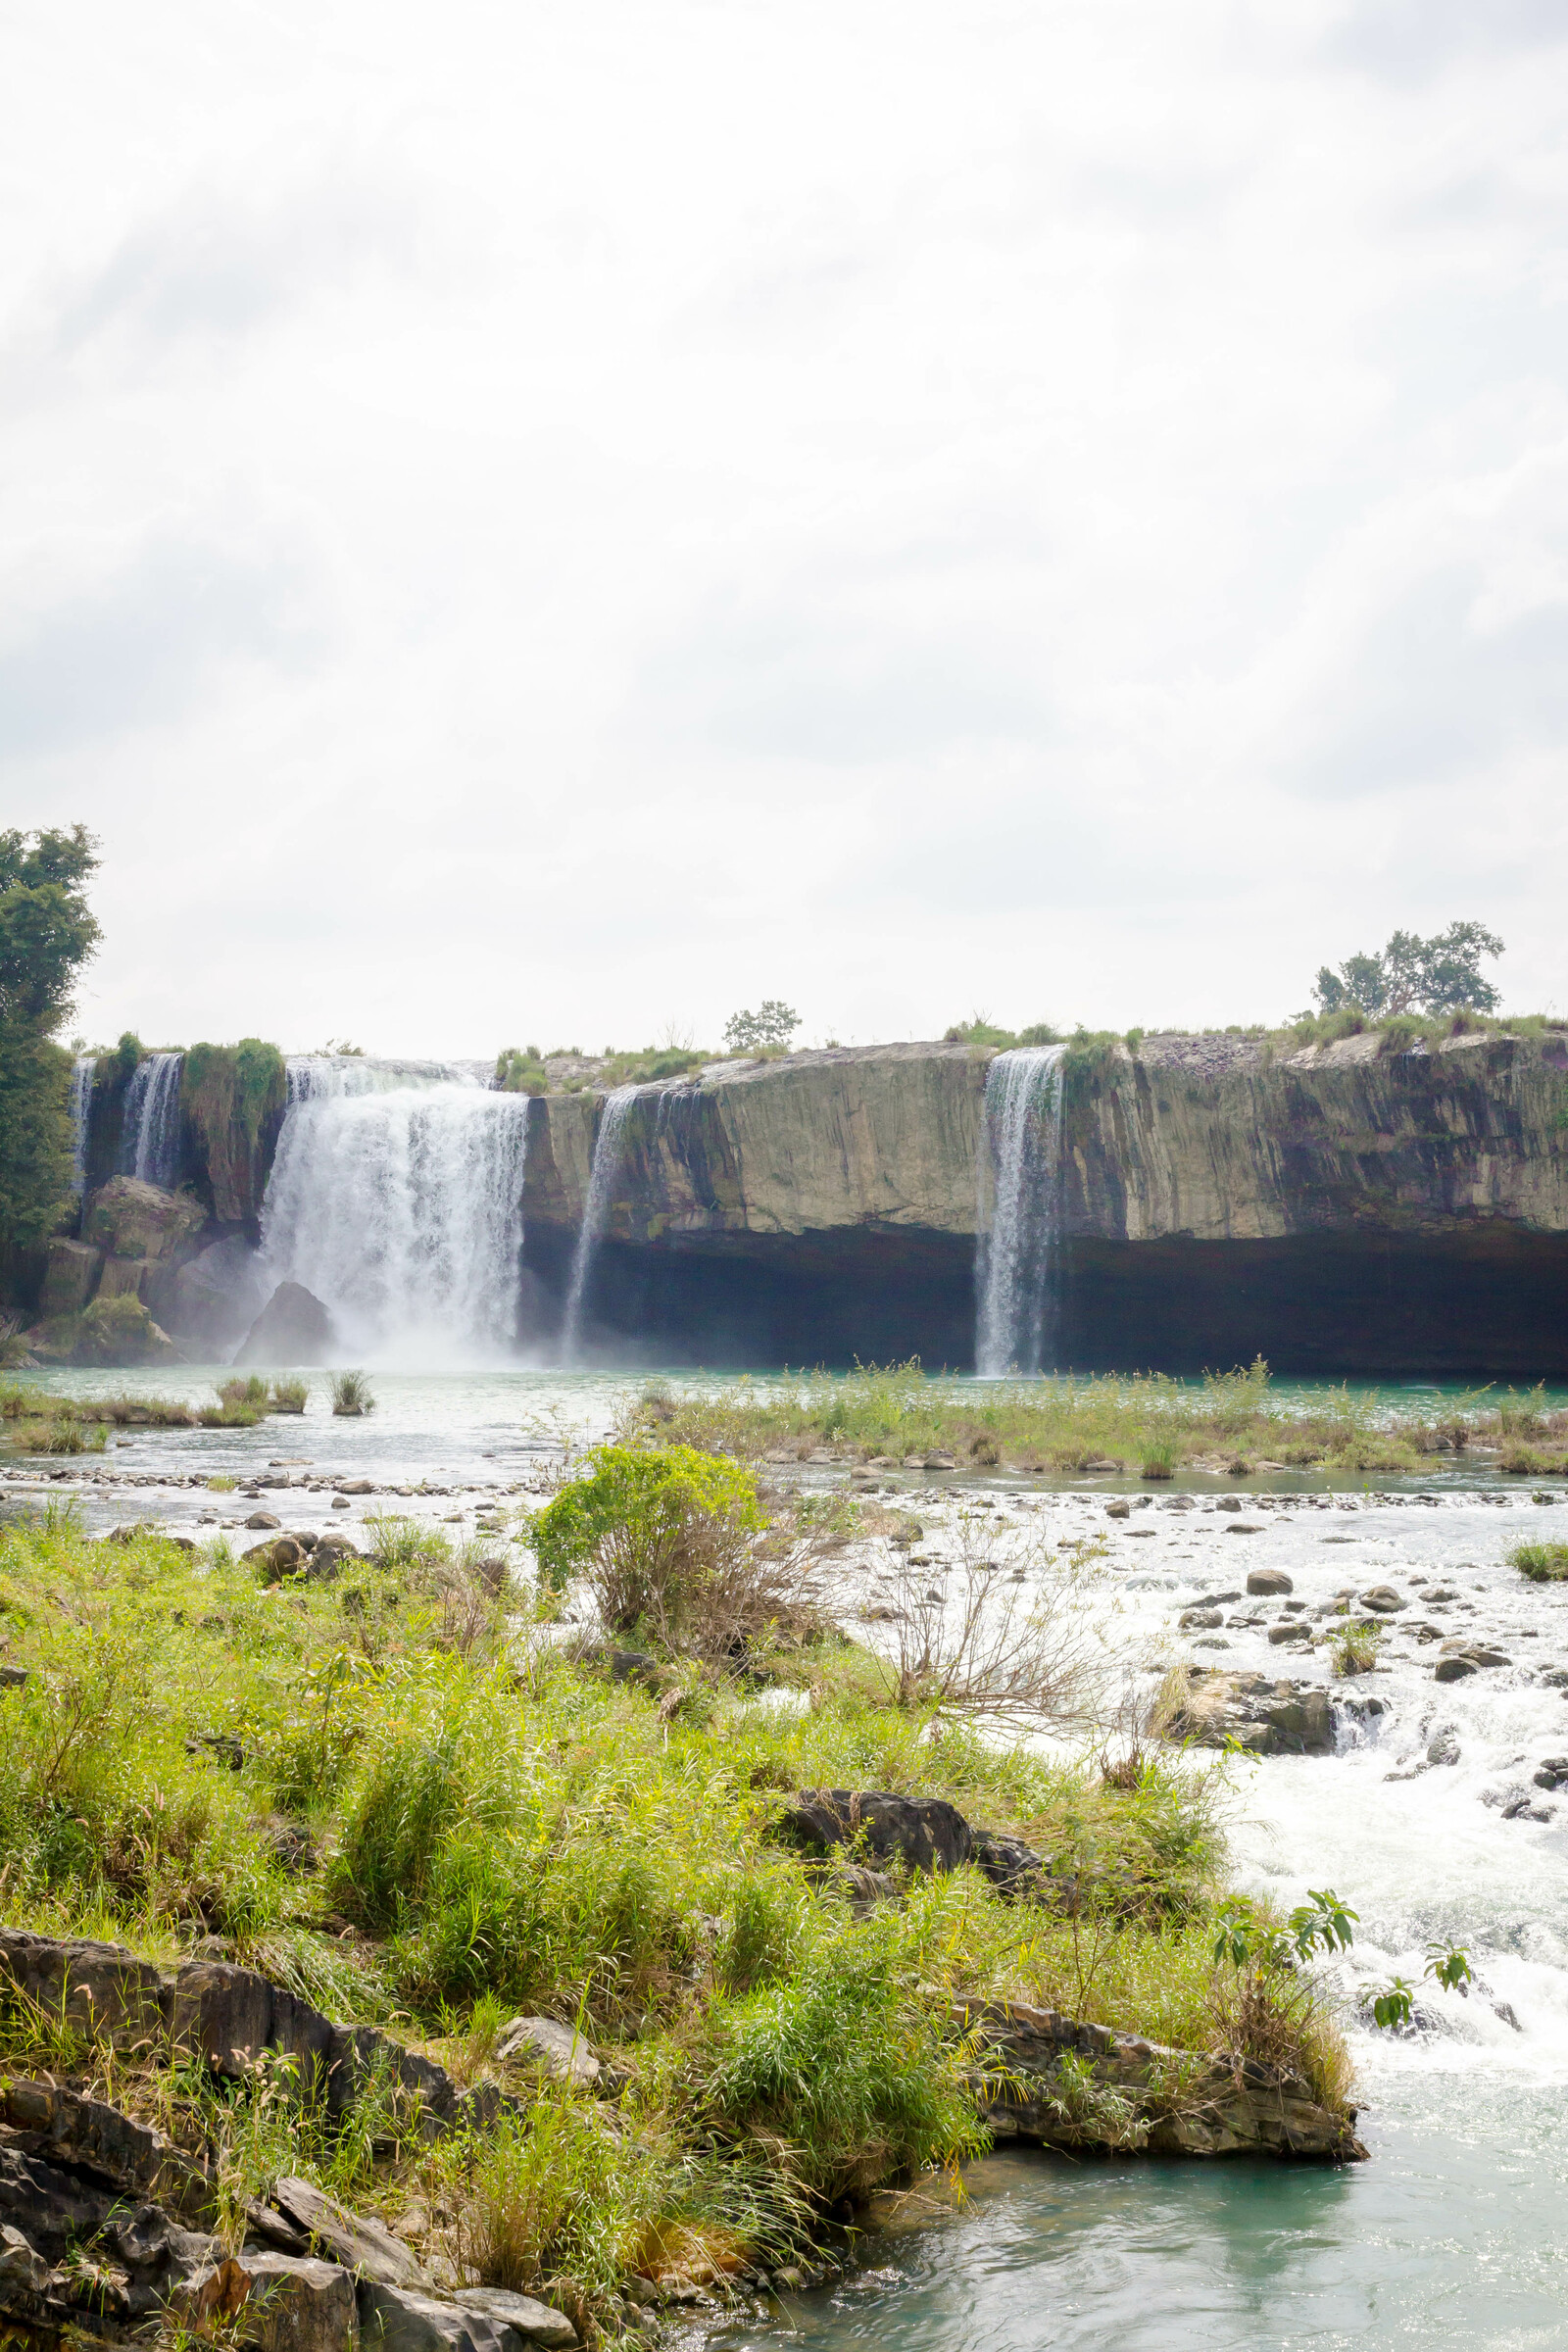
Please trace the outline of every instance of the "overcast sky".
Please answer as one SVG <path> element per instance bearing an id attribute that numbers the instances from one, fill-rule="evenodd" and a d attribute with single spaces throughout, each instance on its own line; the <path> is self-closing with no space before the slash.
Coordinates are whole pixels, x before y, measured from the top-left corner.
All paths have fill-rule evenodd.
<path id="1" fill-rule="evenodd" d="M 0 38 L 0 822 L 90 824 L 102 837 L 104 948 L 81 997 L 82 1031 L 461 1054 L 717 1034 L 735 1005 L 783 995 L 812 1041 L 937 1035 L 954 1018 L 1200 1024 L 1282 1016 L 1305 1004 L 1319 962 L 1463 915 L 1502 933 L 1507 1004 L 1563 1009 L 1568 609 L 1568 7 L 1551 0 L 480 0 L 17 1 Z"/>

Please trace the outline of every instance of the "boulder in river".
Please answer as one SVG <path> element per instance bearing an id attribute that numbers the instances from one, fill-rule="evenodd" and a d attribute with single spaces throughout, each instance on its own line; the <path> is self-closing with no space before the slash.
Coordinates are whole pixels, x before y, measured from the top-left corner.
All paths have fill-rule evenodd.
<path id="1" fill-rule="evenodd" d="M 337 1334 L 328 1308 L 304 1286 L 291 1282 L 279 1284 L 250 1329 L 234 1359 L 237 1366 L 245 1364 L 313 1367 L 327 1364 L 338 1352 Z"/>
<path id="2" fill-rule="evenodd" d="M 1188 1670 L 1186 1693 L 1166 1726 L 1166 1738 L 1203 1747 L 1222 1748 L 1233 1740 L 1255 1754 L 1331 1753 L 1334 1746 L 1333 1712 L 1327 1689 L 1309 1683 L 1272 1680 L 1263 1674 L 1195 1668 Z"/>
<path id="3" fill-rule="evenodd" d="M 1283 1570 L 1265 1568 L 1251 1570 L 1247 1577 L 1246 1588 L 1249 1594 L 1265 1596 L 1286 1595 L 1294 1592 L 1294 1584 L 1290 1576 Z"/>

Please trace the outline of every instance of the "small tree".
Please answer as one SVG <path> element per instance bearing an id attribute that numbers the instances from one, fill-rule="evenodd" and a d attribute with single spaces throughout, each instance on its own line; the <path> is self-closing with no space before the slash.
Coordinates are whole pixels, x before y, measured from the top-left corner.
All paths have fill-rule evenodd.
<path id="1" fill-rule="evenodd" d="M 733 1054 L 747 1054 L 788 1048 L 801 1016 L 780 1000 L 764 1000 L 755 1011 L 741 1010 L 733 1014 L 725 1025 L 724 1038 L 726 1049 Z"/>
<path id="2" fill-rule="evenodd" d="M 1434 1015 L 1460 1010 L 1493 1013 L 1500 1001 L 1497 989 L 1479 972 L 1480 959 L 1503 955 L 1503 942 L 1477 921 L 1454 921 L 1446 931 L 1427 938 L 1397 930 L 1379 955 L 1352 955 L 1337 970 L 1321 967 L 1313 991 L 1324 1014 L 1353 1006 L 1374 1020 L 1413 1011 Z"/>

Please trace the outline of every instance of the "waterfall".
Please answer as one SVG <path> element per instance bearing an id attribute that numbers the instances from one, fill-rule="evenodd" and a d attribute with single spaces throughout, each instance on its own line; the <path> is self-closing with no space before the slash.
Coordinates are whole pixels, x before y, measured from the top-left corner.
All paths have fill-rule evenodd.
<path id="1" fill-rule="evenodd" d="M 83 1197 L 86 1187 L 90 1120 L 96 1064 L 96 1056 L 80 1055 L 74 1060 L 71 1087 L 70 1105 L 73 1135 L 73 1193 L 78 1200 Z"/>
<path id="2" fill-rule="evenodd" d="M 984 1376 L 1038 1372 L 1054 1349 L 1055 1261 L 1061 1219 L 1062 1045 L 1005 1051 L 994 1059 L 987 1076 L 985 1102 L 991 1182 L 990 1227 L 984 1213 L 984 1176 L 977 1243 L 976 1281 L 979 1305 L 976 1340 L 976 1369 Z"/>
<path id="3" fill-rule="evenodd" d="M 594 1144 L 589 1184 L 582 1222 L 572 1259 L 566 1306 L 561 1337 L 561 1361 L 570 1365 L 577 1358 L 585 1294 L 594 1258 L 609 1221 L 612 1188 L 621 1159 L 621 1136 L 627 1111 L 640 1090 L 633 1084 L 611 1091 L 605 1102 Z"/>
<path id="4" fill-rule="evenodd" d="M 347 1349 L 369 1356 L 471 1362 L 505 1355 L 516 1341 L 529 1099 L 488 1090 L 470 1065 L 376 1063 L 358 1057 L 313 1055 L 289 1060 L 287 1108 L 262 1209 L 261 1273 L 268 1284 L 297 1281 L 327 1305 Z"/>
<path id="5" fill-rule="evenodd" d="M 180 1097 L 183 1052 L 164 1052 L 150 1054 L 137 1065 L 125 1090 L 118 1172 L 166 1189 L 172 1189 L 178 1176 L 180 1138 Z"/>

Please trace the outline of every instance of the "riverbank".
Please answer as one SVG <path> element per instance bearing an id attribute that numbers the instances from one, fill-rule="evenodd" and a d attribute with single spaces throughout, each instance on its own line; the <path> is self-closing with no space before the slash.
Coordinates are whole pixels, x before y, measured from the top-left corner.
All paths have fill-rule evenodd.
<path id="1" fill-rule="evenodd" d="M 975 2156 L 1002 2123 L 1073 2146 L 1249 2144 L 1352 2154 L 1333 2018 L 1283 1981 L 1215 1966 L 1210 1914 L 1224 1880 L 1218 1768 L 1122 1747 L 1081 1755 L 977 1735 L 961 1692 L 908 1691 L 828 1621 L 721 1664 L 691 1640 L 640 1657 L 582 1650 L 574 1601 L 541 1622 L 508 1576 L 508 1514 L 476 1544 L 381 1510 L 346 1540 L 261 1526 L 250 1558 L 131 1524 L 96 1541 L 60 1509 L 3 1535 L 0 1809 L 8 1930 L 117 1944 L 164 1973 L 141 1983 L 169 2030 L 117 2049 L 108 2020 L 52 2016 L 42 1987 L 84 1961 L 56 1954 L 6 2016 L 8 2068 L 161 2131 L 204 2183 L 206 2221 L 237 2262 L 298 2178 L 388 2228 L 436 2299 L 495 2288 L 543 2296 L 587 2338 L 630 2325 L 638 2294 L 765 2284 L 879 2186 Z M 278 2063 L 318 2045 L 370 2066 L 351 2098 L 326 2056 L 325 2108 L 277 2103 Z M 1095 1558 L 1019 1534 L 1035 1613 L 1075 1596 Z M 764 1544 L 788 1543 L 814 1574 L 846 1548 L 830 1519 L 779 1494 Z M 891 1844 L 851 1804 L 842 1850 L 799 1794 L 876 1790 L 894 1807 Z M 540 2082 L 538 2032 L 515 2034 L 519 2017 L 565 2035 L 565 2075 Z M 1246 2082 L 1197 2054 L 1261 2036 Z M 1063 1725 L 1091 1696 L 1071 1678 L 1056 1687 Z M 1000 2028 L 1047 2038 L 1023 2069 Z M 191 2071 L 190 2018 L 201 2015 L 208 2063 Z M 934 1858 L 908 1822 L 959 1838 Z"/>

